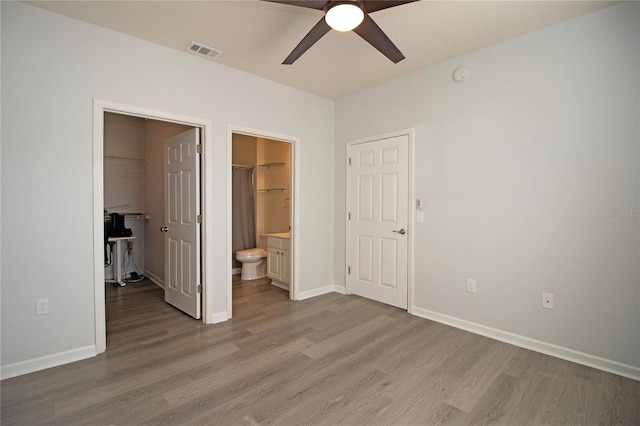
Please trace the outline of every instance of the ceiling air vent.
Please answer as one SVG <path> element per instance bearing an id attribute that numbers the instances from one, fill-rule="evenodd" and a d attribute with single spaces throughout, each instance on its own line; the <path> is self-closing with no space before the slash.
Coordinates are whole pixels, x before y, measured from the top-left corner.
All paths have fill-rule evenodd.
<path id="1" fill-rule="evenodd" d="M 211 59 L 215 59 L 224 52 L 195 42 L 191 42 L 187 48 L 188 51 L 211 58 Z"/>

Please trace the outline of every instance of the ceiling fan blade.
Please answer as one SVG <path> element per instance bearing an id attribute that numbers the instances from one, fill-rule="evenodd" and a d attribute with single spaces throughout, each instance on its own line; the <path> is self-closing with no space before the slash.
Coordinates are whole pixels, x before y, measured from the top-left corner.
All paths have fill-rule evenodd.
<path id="1" fill-rule="evenodd" d="M 289 55 L 284 61 L 283 63 L 288 65 L 292 64 L 304 53 L 312 46 L 330 30 L 330 28 L 323 16 L 318 22 L 302 40 L 293 50 Z"/>
<path id="2" fill-rule="evenodd" d="M 363 0 L 363 8 L 366 13 L 370 13 L 389 8 L 394 7 L 413 2 L 417 1 L 419 0 Z"/>
<path id="3" fill-rule="evenodd" d="M 386 35 L 382 30 L 366 13 L 363 22 L 353 30 L 356 33 L 374 47 L 394 63 L 402 61 L 405 57 L 400 51 Z"/>
<path id="4" fill-rule="evenodd" d="M 327 0 L 262 0 L 264 1 L 283 4 L 301 7 L 319 10 L 324 10 L 325 5 L 327 4 Z"/>

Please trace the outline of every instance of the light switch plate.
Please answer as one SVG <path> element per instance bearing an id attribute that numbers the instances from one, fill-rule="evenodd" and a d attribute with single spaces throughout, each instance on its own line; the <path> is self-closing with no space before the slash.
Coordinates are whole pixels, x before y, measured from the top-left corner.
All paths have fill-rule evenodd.
<path id="1" fill-rule="evenodd" d="M 477 284 L 475 279 L 469 279 L 468 277 L 467 282 L 467 292 L 474 293 L 478 292 L 477 291 Z"/>

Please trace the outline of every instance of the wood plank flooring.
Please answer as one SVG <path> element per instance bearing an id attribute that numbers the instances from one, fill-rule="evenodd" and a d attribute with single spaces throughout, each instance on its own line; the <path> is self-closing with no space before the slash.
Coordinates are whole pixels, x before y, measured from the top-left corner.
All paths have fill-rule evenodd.
<path id="1" fill-rule="evenodd" d="M 107 287 L 107 352 L 94 358 L 2 381 L 1 386 L 1 425 L 302 425 L 446 425 L 640 425 L 640 382 L 547 356 L 409 315 L 404 311 L 355 296 L 328 294 L 305 301 L 291 302 L 284 291 L 269 284 L 268 280 L 234 281 L 234 318 L 226 323 L 205 326 L 164 303 L 162 290 L 146 280 L 123 288 Z"/>

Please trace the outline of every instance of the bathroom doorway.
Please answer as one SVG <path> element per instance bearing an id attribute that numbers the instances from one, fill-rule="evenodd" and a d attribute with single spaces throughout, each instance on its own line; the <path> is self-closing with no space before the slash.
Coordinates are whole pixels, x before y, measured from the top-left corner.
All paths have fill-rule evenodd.
<path id="1" fill-rule="evenodd" d="M 230 273 L 228 279 L 228 311 L 231 318 L 232 308 L 233 282 L 236 286 L 240 282 L 254 285 L 269 285 L 281 288 L 290 299 L 295 300 L 296 289 L 295 276 L 295 244 L 293 243 L 295 234 L 295 138 L 238 128 L 232 128 L 229 133 L 229 203 L 230 233 L 228 245 L 230 246 Z M 249 260 L 250 266 L 238 260 L 237 251 L 251 251 L 258 258 Z M 239 280 L 244 265 L 244 275 L 248 280 Z"/>

